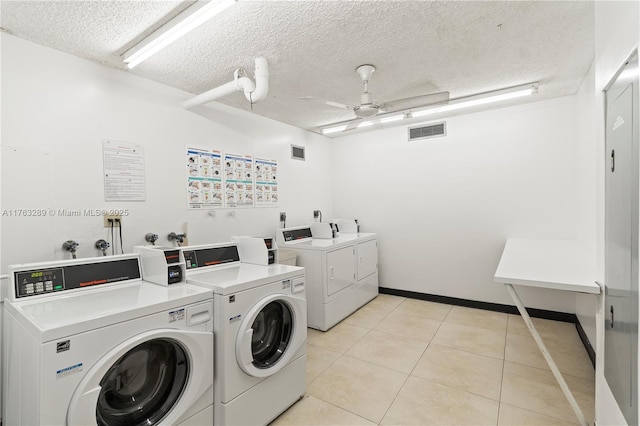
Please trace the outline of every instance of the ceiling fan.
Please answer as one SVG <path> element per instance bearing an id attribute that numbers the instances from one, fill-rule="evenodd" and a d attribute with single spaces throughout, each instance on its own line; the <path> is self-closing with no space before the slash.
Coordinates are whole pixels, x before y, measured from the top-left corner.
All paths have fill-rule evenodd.
<path id="1" fill-rule="evenodd" d="M 356 72 L 360 75 L 364 88 L 363 92 L 360 99 L 360 104 L 354 107 L 336 102 L 321 99 L 313 97 L 303 97 L 299 99 L 311 100 L 335 107 L 352 110 L 357 118 L 368 118 L 376 115 L 380 113 L 387 113 L 436 104 L 445 103 L 449 102 L 449 92 L 445 91 L 425 95 L 421 95 L 389 101 L 382 103 L 375 103 L 368 89 L 369 82 L 373 73 L 376 69 L 374 65 L 368 64 L 364 64 L 356 67 Z"/>

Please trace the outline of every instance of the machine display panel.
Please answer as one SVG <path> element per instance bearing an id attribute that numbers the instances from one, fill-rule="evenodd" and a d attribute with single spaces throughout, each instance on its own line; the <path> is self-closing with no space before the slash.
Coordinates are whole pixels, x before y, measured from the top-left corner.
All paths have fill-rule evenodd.
<path id="1" fill-rule="evenodd" d="M 126 259 L 122 260 L 65 266 L 57 268 L 49 268 L 15 272 L 14 274 L 15 292 L 16 298 L 25 297 L 92 286 L 141 278 L 138 259 Z"/>
<path id="2" fill-rule="evenodd" d="M 287 231 L 283 231 L 283 235 L 285 242 L 301 239 L 307 238 L 311 238 L 312 237 L 311 230 L 310 228 L 303 228 L 305 229 L 291 230 Z"/>
<path id="3" fill-rule="evenodd" d="M 179 263 L 180 259 L 179 252 L 181 251 L 177 250 L 166 250 L 165 249 L 164 254 L 167 264 Z"/>
<path id="4" fill-rule="evenodd" d="M 49 269 L 45 269 L 20 272 L 16 272 L 14 277 L 16 296 L 21 297 L 52 292 L 57 291 L 64 290 L 64 278 L 62 268 L 53 268 Z"/>
<path id="5" fill-rule="evenodd" d="M 240 261 L 237 246 L 233 245 L 234 246 L 219 247 L 191 250 L 185 250 L 183 253 L 187 269 L 191 269 L 196 268 Z"/>

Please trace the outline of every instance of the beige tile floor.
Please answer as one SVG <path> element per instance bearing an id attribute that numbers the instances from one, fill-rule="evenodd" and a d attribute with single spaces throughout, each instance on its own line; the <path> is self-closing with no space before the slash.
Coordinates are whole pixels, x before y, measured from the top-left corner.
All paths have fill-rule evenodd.
<path id="1" fill-rule="evenodd" d="M 274 425 L 558 425 L 578 424 L 576 418 L 520 316 L 454 306 L 382 294 L 326 333 L 308 329 L 307 393 L 304 397 L 274 421 Z M 594 413 L 594 370 L 573 324 L 540 319 L 533 319 L 535 325 L 588 419 L 593 423 Z"/>

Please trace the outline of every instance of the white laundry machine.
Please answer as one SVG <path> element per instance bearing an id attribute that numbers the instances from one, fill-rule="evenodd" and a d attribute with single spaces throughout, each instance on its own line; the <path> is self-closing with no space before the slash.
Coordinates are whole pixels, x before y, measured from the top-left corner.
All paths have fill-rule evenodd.
<path id="1" fill-rule="evenodd" d="M 142 281 L 138 254 L 9 266 L 9 295 L 4 305 L 4 425 L 180 425 L 211 424 L 213 420 L 213 307 L 212 292 L 204 288 L 185 284 L 164 286 Z"/>
<path id="2" fill-rule="evenodd" d="M 304 268 L 279 264 L 263 265 L 241 263 L 236 243 L 224 243 L 202 246 L 182 247 L 186 266 L 187 282 L 214 290 L 215 386 L 214 425 L 254 425 L 267 424 L 303 396 L 306 390 L 306 361 L 307 313 Z"/>
<path id="3" fill-rule="evenodd" d="M 332 230 L 328 223 L 315 223 L 314 227 L 309 225 L 276 229 L 276 240 L 279 248 L 295 251 L 297 258 L 297 265 L 305 268 L 307 284 L 308 322 L 309 327 L 325 331 L 334 326 L 378 295 L 378 260 L 377 237 L 376 233 L 344 233 L 332 238 Z M 323 225 L 326 231 L 320 239 L 313 235 L 314 228 L 322 229 Z"/>

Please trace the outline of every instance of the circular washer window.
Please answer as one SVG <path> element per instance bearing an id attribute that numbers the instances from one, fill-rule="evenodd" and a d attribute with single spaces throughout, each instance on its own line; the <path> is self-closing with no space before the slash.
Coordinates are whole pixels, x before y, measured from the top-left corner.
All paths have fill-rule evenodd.
<path id="1" fill-rule="evenodd" d="M 125 425 L 130 426 L 156 424 L 172 409 L 185 388 L 189 374 L 188 357 L 181 345 L 170 339 L 154 339 L 141 344 L 128 351 L 110 368 L 100 382 L 101 390 L 98 399 L 96 411 L 97 424 L 101 426 Z"/>
<path id="2" fill-rule="evenodd" d="M 293 324 L 291 308 L 282 301 L 272 301 L 265 306 L 257 315 L 252 325 L 253 332 L 251 345 L 253 358 L 253 365 L 258 368 L 265 369 L 270 367 L 276 363 L 282 356 L 285 352 L 291 340 Z"/>

